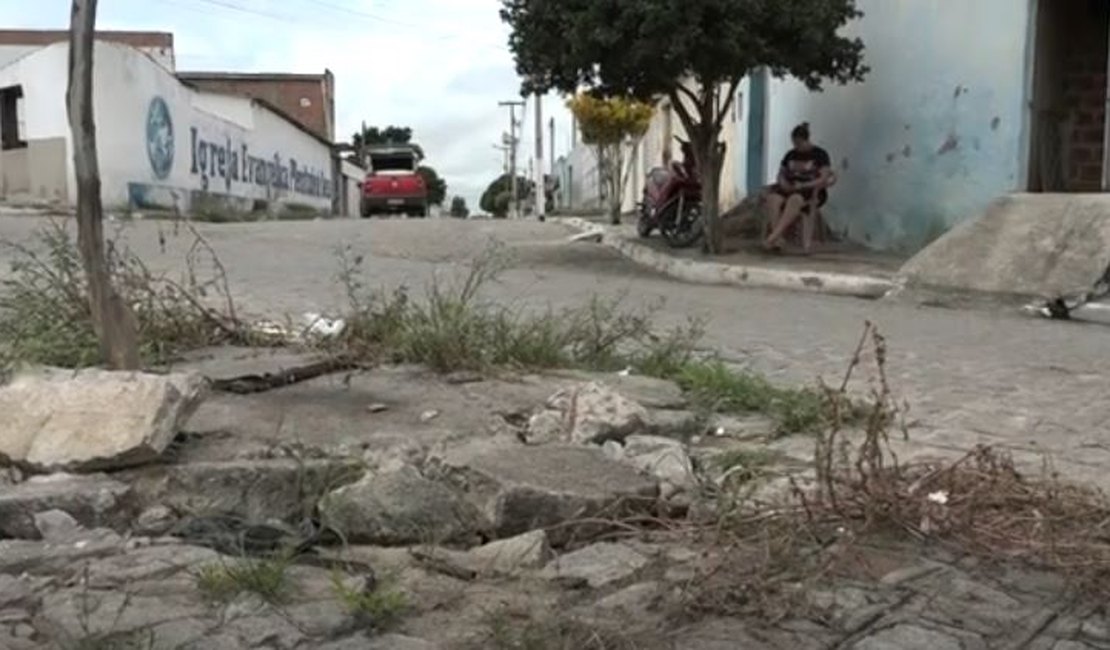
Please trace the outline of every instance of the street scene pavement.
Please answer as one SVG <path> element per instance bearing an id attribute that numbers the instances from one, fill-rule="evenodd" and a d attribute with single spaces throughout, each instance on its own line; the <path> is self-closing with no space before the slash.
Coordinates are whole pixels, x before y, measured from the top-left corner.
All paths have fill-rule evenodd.
<path id="1" fill-rule="evenodd" d="M 490 250 L 500 250 L 510 266 L 489 289 L 492 300 L 536 307 L 579 306 L 594 296 L 622 297 L 630 307 L 661 305 L 657 320 L 664 326 L 682 325 L 692 318 L 705 320 L 705 346 L 728 359 L 786 382 L 836 381 L 845 370 L 866 320 L 874 322 L 890 343 L 889 371 L 893 388 L 909 402 L 915 453 L 962 453 L 978 444 L 999 445 L 1023 453 L 1039 466 L 1042 454 L 1068 477 L 1110 488 L 1104 468 L 1110 461 L 1110 404 L 1107 400 L 1106 333 L 1102 326 L 1037 320 L 1009 310 L 958 310 L 923 307 L 905 303 L 684 284 L 645 271 L 597 244 L 568 242 L 572 231 L 555 222 L 431 220 L 326 221 L 192 226 L 208 241 L 226 268 L 233 297 L 244 314 L 277 319 L 311 312 L 341 314 L 347 305 L 346 291 L 338 279 L 341 248 L 364 256 L 364 284 L 388 290 L 403 285 L 418 291 L 435 277 L 446 283 L 458 277 L 468 262 Z M 184 272 L 186 255 L 196 238 L 184 227 L 163 221 L 139 221 L 118 226 L 119 238 L 153 268 L 172 273 Z M 0 230 L 12 241 L 29 240 L 41 221 L 10 216 L 0 222 Z"/>
<path id="2" fill-rule="evenodd" d="M 980 560 L 957 549 L 870 538 L 846 546 L 801 599 L 787 597 L 774 621 L 767 611 L 739 609 L 724 617 L 735 582 L 714 576 L 737 562 L 717 543 L 695 553 L 678 537 L 644 535 L 593 544 L 550 561 L 548 542 L 564 544 L 557 526 L 466 551 L 385 548 L 434 535 L 453 536 L 473 524 L 414 470 L 393 470 L 399 453 L 433 479 L 440 463 L 512 485 L 532 482 L 572 500 L 577 489 L 619 495 L 639 490 L 644 477 L 570 447 L 506 446 L 486 437 L 576 378 L 566 375 L 453 380 L 409 366 L 320 378 L 258 395 L 218 394 L 209 398 L 168 452 L 169 466 L 22 484 L 0 504 L 0 547 L 0 582 L 17 590 L 0 647 L 31 648 L 41 639 L 146 634 L 192 647 L 255 647 L 254 624 L 281 631 L 291 647 L 355 648 L 528 647 L 526 637 L 554 635 L 538 615 L 556 603 L 577 621 L 634 634 L 658 624 L 660 602 L 691 590 L 718 612 L 660 636 L 655 632 L 596 647 L 676 650 L 842 648 L 865 650 L 1016 648 L 1075 650 L 1110 647 L 1107 614 L 1073 590 L 1073 576 Z M 417 297 L 432 283 L 457 284 L 473 265 L 495 260 L 504 269 L 483 288 L 485 300 L 526 309 L 577 308 L 595 297 L 620 299 L 625 309 L 649 308 L 660 327 L 704 324 L 699 350 L 787 385 L 838 384 L 869 321 L 888 339 L 887 374 L 896 398 L 907 402 L 909 442 L 894 446 L 901 460 L 955 459 L 982 444 L 1013 453 L 1019 467 L 1033 476 L 1049 468 L 1071 482 L 1109 487 L 1103 468 L 1110 459 L 1103 326 L 1039 320 L 998 305 L 961 309 L 926 307 L 901 299 L 870 300 L 802 292 L 736 288 L 679 282 L 637 265 L 558 220 L 328 220 L 222 224 L 138 219 L 106 223 L 107 238 L 138 256 L 155 273 L 204 279 L 224 274 L 239 318 L 296 322 L 309 312 L 341 318 L 351 310 L 342 269 L 356 270 L 362 286 L 386 293 L 405 286 Z M 167 529 L 166 518 L 194 510 L 233 513 L 249 522 L 296 519 L 305 489 L 322 489 L 352 462 L 352 444 L 379 470 L 323 499 L 348 499 L 360 509 L 395 508 L 384 520 L 345 519 L 347 532 L 384 546 L 349 546 L 341 565 L 396 575 L 412 607 L 398 635 L 377 635 L 370 647 L 345 614 L 325 571 L 301 565 L 287 575 L 298 595 L 280 608 L 233 599 L 216 624 L 196 596 L 198 578 L 235 551 L 197 532 L 230 524 L 193 514 L 171 529 L 173 537 L 129 540 L 107 530 L 83 530 L 61 507 L 87 525 L 125 526 L 139 535 Z M 180 365 L 214 380 L 307 363 L 291 350 L 261 357 L 214 355 Z M 40 250 L 45 217 L 0 216 L 0 279 L 12 277 L 11 263 L 26 258 L 9 244 Z M 616 377 L 600 378 L 646 405 L 665 422 L 684 422 L 684 400 L 671 387 Z M 813 436 L 797 435 L 761 443 L 801 467 L 813 462 Z M 93 575 L 94 604 L 82 589 L 33 586 L 9 577 L 31 568 L 41 585 L 60 583 L 78 564 Z M 519 640 L 500 638 L 489 618 L 493 607 L 525 624 Z M 523 554 L 495 571 L 524 582 L 489 581 L 497 545 Z M 73 490 L 97 496 L 92 516 L 70 496 Z M 415 537 L 398 527 L 405 516 L 431 527 Z M 137 521 L 112 504 L 137 501 L 145 509 Z M 40 533 L 47 542 L 80 540 L 63 554 L 33 539 Z M 179 604 L 181 621 L 165 622 L 165 598 Z M 561 629 L 558 648 L 576 647 L 572 631 Z M 124 577 L 111 576 L 120 563 L 132 567 Z M 691 457 L 714 451 L 690 444 Z M 73 220 L 56 220 L 73 234 Z"/>
<path id="3" fill-rule="evenodd" d="M 0 650 L 1110 650 L 1110 111 L 1107 103 L 1109 3 L 898 0 L 643 0 L 601 3 L 530 0 L 321 1 L 169 0 L 152 13 L 144 2 L 0 4 Z"/>

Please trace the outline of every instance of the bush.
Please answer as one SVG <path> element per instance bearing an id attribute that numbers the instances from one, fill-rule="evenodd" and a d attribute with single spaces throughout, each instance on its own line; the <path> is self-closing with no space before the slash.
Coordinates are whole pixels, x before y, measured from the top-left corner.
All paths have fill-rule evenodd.
<path id="1" fill-rule="evenodd" d="M 679 329 L 659 337 L 653 330 L 650 318 L 654 310 L 632 311 L 622 309 L 620 300 L 593 299 L 583 307 L 559 310 L 525 310 L 504 306 L 482 299 L 482 291 L 505 266 L 496 250 L 478 259 L 458 282 L 445 284 L 435 279 L 427 288 L 422 299 L 414 299 L 404 288 L 387 295 L 366 292 L 360 279 L 361 257 L 341 250 L 342 269 L 338 278 L 347 288 L 353 314 L 343 343 L 356 357 L 391 362 L 421 363 L 444 373 L 459 370 L 487 370 L 499 367 L 524 369 L 577 368 L 596 370 L 617 370 L 629 367 L 676 368 L 690 355 L 700 331 L 696 328 Z"/>

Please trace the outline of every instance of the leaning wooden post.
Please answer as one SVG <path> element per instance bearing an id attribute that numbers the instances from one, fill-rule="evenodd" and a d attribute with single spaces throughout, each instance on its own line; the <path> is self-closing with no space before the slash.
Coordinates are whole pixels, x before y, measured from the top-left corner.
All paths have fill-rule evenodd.
<path id="1" fill-rule="evenodd" d="M 86 273 L 92 319 L 104 359 L 111 369 L 138 369 L 140 365 L 137 340 L 137 323 L 129 307 L 113 288 L 105 252 L 103 232 L 103 213 L 93 110 L 93 54 L 95 35 L 96 0 L 73 0 L 72 6 L 68 74 L 67 108 L 74 150 L 73 155 L 77 188 L 78 245 Z"/>

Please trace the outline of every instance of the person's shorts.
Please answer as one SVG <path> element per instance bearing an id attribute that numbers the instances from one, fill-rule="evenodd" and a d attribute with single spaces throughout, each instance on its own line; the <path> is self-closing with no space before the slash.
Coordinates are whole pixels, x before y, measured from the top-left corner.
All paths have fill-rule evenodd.
<path id="1" fill-rule="evenodd" d="M 807 203 L 811 201 L 815 190 L 811 189 L 805 190 L 786 190 L 777 185 L 771 187 L 771 192 L 780 196 L 786 199 L 795 194 L 800 195 Z M 817 190 L 818 207 L 822 207 L 827 203 L 828 197 L 828 193 L 826 189 Z"/>

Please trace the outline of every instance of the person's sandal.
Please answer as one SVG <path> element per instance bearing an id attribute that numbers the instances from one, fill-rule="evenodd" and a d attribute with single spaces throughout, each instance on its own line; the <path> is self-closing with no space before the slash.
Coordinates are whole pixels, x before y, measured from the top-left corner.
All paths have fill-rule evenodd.
<path id="1" fill-rule="evenodd" d="M 775 255 L 783 255 L 783 246 L 782 242 L 769 243 L 764 241 L 761 246 L 764 253 Z"/>

